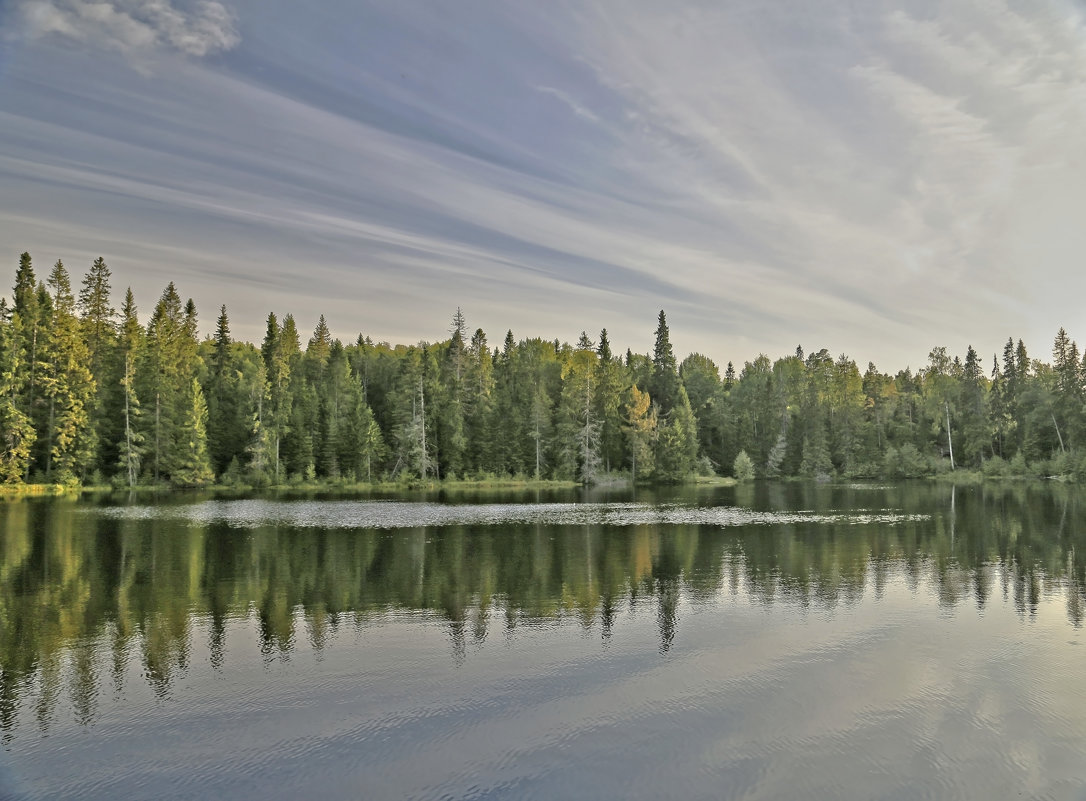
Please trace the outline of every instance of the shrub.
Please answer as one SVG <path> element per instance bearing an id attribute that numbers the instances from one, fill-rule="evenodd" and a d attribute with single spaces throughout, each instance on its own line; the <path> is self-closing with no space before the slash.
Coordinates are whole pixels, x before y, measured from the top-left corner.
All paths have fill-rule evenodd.
<path id="1" fill-rule="evenodd" d="M 754 464 L 745 451 L 741 450 L 733 462 L 733 474 L 737 481 L 742 482 L 752 480 L 755 476 Z"/>
<path id="2" fill-rule="evenodd" d="M 984 476 L 990 478 L 999 478 L 1006 477 L 1010 471 L 1010 467 L 1008 463 L 998 455 L 994 455 L 989 459 L 985 460 L 982 464 L 981 470 Z"/>

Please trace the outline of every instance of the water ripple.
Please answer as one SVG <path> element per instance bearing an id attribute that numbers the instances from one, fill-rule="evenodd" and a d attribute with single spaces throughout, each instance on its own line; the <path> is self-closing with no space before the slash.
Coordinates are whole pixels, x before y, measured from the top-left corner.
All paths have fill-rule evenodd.
<path id="1" fill-rule="evenodd" d="M 788 524 L 893 524 L 931 519 L 929 515 L 904 513 L 891 509 L 854 509 L 847 512 L 820 513 L 812 511 L 757 511 L 740 507 L 700 507 L 630 503 L 589 503 L 483 504 L 448 505 L 422 502 L 381 501 L 285 502 L 257 500 L 211 501 L 185 506 L 119 506 L 98 508 L 93 513 L 120 520 L 183 520 L 196 527 L 216 523 L 242 528 L 282 525 L 300 528 L 398 529 L 460 525 L 598 525 L 617 526 L 694 524 L 723 527 Z"/>

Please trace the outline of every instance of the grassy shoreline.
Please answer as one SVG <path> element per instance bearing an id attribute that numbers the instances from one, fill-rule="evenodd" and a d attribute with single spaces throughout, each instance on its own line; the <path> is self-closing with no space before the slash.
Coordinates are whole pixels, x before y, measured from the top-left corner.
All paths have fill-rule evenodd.
<path id="1" fill-rule="evenodd" d="M 488 478 L 484 479 L 460 479 L 365 482 L 338 482 L 308 481 L 259 485 L 242 483 L 216 484 L 188 487 L 165 484 L 138 484 L 134 486 L 33 484 L 0 485 L 0 498 L 43 497 L 132 491 L 137 492 L 173 492 L 196 491 L 216 493 L 302 491 L 314 492 L 323 491 L 364 492 L 429 491 L 468 489 L 532 489 L 549 490 L 578 488 L 582 485 L 576 481 L 523 479 L 511 477 L 507 479 Z"/>

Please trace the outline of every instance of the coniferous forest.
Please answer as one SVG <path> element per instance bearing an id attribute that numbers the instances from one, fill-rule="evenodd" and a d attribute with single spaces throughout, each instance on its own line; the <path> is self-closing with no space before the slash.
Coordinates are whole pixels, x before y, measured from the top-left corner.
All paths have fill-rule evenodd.
<path id="1" fill-rule="evenodd" d="M 723 368 L 698 352 L 676 361 L 664 312 L 659 313 L 653 354 L 613 351 L 605 329 L 571 344 L 539 338 L 516 339 L 511 330 L 496 344 L 455 310 L 445 342 L 393 346 L 364 336 L 347 345 L 332 337 L 322 315 L 306 338 L 291 315 L 270 314 L 260 346 L 234 340 L 225 306 L 219 310 L 212 335 L 200 339 L 196 306 L 169 283 L 141 324 L 136 300 L 129 289 L 116 309 L 110 269 L 101 257 L 92 264 L 76 290 L 64 264 L 57 260 L 43 282 L 36 274 L 29 253 L 21 254 L 10 304 L 0 298 L 0 482 L 29 483 L 199 486 L 214 483 L 261 486 L 306 482 L 521 478 L 605 482 L 623 478 L 639 482 L 678 482 L 698 474 L 749 477 L 919 477 L 967 467 L 990 475 L 1086 477 L 1086 360 L 1062 328 L 1055 336 L 1051 363 L 1030 358 L 1022 341 L 1009 338 L 987 369 L 971 345 L 961 357 L 935 346 L 922 369 L 889 374 L 820 349 Z"/>

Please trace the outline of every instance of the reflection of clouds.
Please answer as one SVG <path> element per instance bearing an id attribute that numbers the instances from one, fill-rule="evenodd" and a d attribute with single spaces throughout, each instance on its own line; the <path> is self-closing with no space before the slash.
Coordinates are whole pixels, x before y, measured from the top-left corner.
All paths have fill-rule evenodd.
<path id="1" fill-rule="evenodd" d="M 201 504 L 181 506 L 132 506 L 106 507 L 94 510 L 97 515 L 124 520 L 182 520 L 198 526 L 221 522 L 237 528 L 254 528 L 271 525 L 287 525 L 299 528 L 389 529 L 467 525 L 604 525 L 617 527 L 647 525 L 702 525 L 722 527 L 805 523 L 812 524 L 891 524 L 929 520 L 931 515 L 901 513 L 890 510 L 853 509 L 847 512 L 821 513 L 810 511 L 759 511 L 738 507 L 697 507 L 627 503 L 458 504 L 454 505 L 389 501 L 299 501 L 281 502 L 247 500 L 243 501 L 209 501 Z"/>

